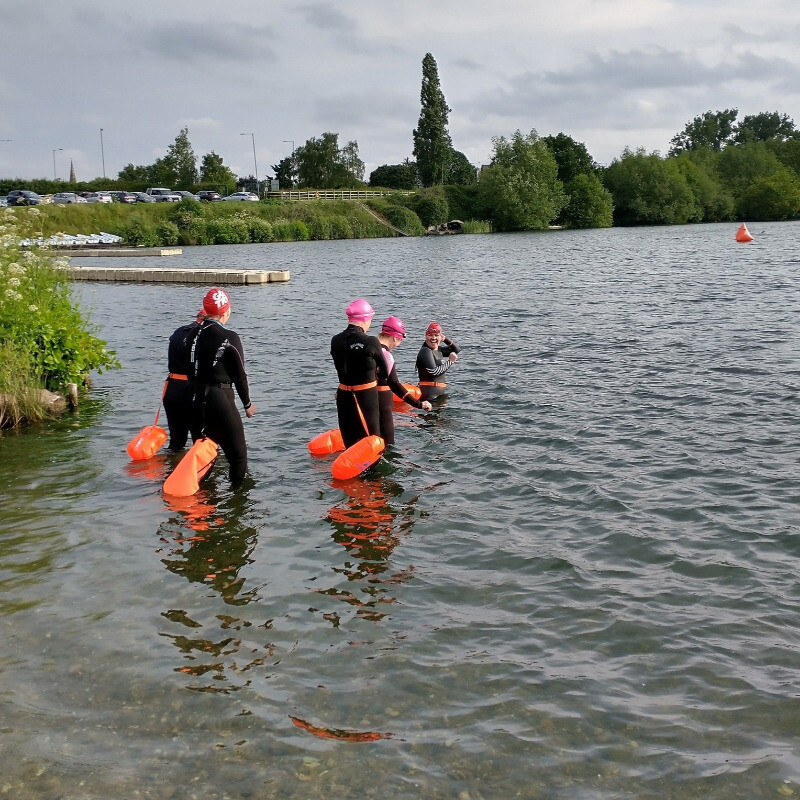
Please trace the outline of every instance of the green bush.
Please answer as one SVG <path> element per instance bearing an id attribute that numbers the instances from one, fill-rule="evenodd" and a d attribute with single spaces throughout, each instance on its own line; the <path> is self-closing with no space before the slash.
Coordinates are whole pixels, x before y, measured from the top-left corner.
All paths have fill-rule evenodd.
<path id="1" fill-rule="evenodd" d="M 265 220 L 257 217 L 251 217 L 248 222 L 250 241 L 256 243 L 264 243 L 272 241 L 273 237 L 272 225 Z"/>
<path id="2" fill-rule="evenodd" d="M 50 257 L 40 252 L 20 249 L 16 243 L 31 232 L 22 230 L 17 220 L 4 214 L 0 221 L 6 246 L 0 248 L 0 286 L 4 287 L 0 297 L 0 364 L 0 392 L 14 397 L 14 417 L 9 421 L 17 423 L 20 410 L 25 419 L 33 419 L 33 412 L 26 405 L 40 386 L 53 391 L 63 390 L 68 383 L 82 384 L 91 370 L 101 371 L 120 366 L 114 353 L 106 349 L 105 343 L 94 335 L 94 331 L 72 298 L 70 284 L 63 269 L 67 262 L 63 260 L 52 261 Z"/>
<path id="3" fill-rule="evenodd" d="M 212 219 L 207 221 L 206 228 L 209 238 L 216 244 L 233 244 L 248 243 L 250 240 L 250 234 L 249 227 L 246 221 L 240 218 L 226 218 Z"/>
<path id="4" fill-rule="evenodd" d="M 159 239 L 159 245 L 168 246 L 173 246 L 179 243 L 180 233 L 178 226 L 173 222 L 169 220 L 162 220 L 156 224 L 155 231 Z"/>
<path id="5" fill-rule="evenodd" d="M 132 246 L 154 247 L 161 244 L 160 236 L 153 221 L 141 214 L 133 214 L 122 228 L 120 234 L 126 243 Z"/>
<path id="6" fill-rule="evenodd" d="M 293 220 L 279 219 L 272 224 L 274 241 L 304 241 L 309 240 L 310 236 L 309 230 L 306 224 L 299 220 Z"/>
<path id="7" fill-rule="evenodd" d="M 438 187 L 433 189 L 419 190 L 411 198 L 410 207 L 414 211 L 425 228 L 447 222 L 449 218 L 449 204 L 442 188 Z"/>
<path id="8" fill-rule="evenodd" d="M 349 239 L 353 238 L 353 231 L 348 219 L 344 216 L 338 215 L 331 218 L 331 239 Z"/>

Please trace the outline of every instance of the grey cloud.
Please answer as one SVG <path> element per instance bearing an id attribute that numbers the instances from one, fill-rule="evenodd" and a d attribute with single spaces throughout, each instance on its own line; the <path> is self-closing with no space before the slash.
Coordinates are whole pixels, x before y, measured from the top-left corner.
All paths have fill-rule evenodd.
<path id="1" fill-rule="evenodd" d="M 314 3 L 301 6 L 296 10 L 306 22 L 316 28 L 326 31 L 336 30 L 350 32 L 356 27 L 356 22 L 333 5 L 324 3 Z"/>
<path id="2" fill-rule="evenodd" d="M 206 63 L 210 61 L 251 63 L 255 61 L 277 61 L 277 56 L 275 48 L 276 34 L 270 26 L 253 26 L 229 22 L 220 24 L 185 22 L 149 28 L 144 34 L 141 41 L 144 49 L 157 56 L 176 61 L 195 63 Z"/>

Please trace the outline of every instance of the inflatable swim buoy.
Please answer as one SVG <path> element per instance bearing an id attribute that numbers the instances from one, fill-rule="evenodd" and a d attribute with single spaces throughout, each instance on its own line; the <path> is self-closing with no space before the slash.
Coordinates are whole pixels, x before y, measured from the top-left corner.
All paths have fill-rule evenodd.
<path id="1" fill-rule="evenodd" d="M 210 471 L 218 455 L 219 448 L 217 443 L 207 437 L 203 437 L 195 442 L 163 484 L 163 493 L 179 497 L 187 497 L 196 493 L 199 488 L 199 483 Z"/>
<path id="2" fill-rule="evenodd" d="M 403 383 L 402 386 L 414 399 L 419 400 L 421 397 L 421 389 L 416 385 L 408 383 Z M 405 402 L 400 398 L 393 394 L 393 400 L 395 404 L 401 405 Z"/>
<path id="3" fill-rule="evenodd" d="M 332 466 L 332 474 L 335 479 L 346 480 L 358 476 L 379 459 L 385 448 L 384 439 L 376 435 L 370 435 L 360 440 L 345 450 L 337 457 Z"/>
<path id="4" fill-rule="evenodd" d="M 735 237 L 737 242 L 744 243 L 751 242 L 755 239 L 750 233 L 745 223 L 742 223 L 740 227 L 737 231 Z"/>
<path id="5" fill-rule="evenodd" d="M 340 430 L 337 428 L 323 432 L 317 436 L 308 443 L 308 449 L 312 455 L 327 455 L 336 452 L 344 451 L 345 447 Z"/>
<path id="6" fill-rule="evenodd" d="M 143 427 L 138 434 L 131 439 L 126 448 L 127 453 L 133 461 L 142 461 L 151 458 L 166 441 L 168 437 L 167 432 L 156 424 Z"/>

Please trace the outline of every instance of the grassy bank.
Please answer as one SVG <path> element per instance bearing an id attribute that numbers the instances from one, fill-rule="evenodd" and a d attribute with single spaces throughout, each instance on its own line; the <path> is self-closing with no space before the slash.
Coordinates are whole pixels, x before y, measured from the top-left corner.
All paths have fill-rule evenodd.
<path id="1" fill-rule="evenodd" d="M 69 383 L 84 384 L 90 372 L 118 366 L 114 353 L 106 350 L 105 343 L 96 337 L 92 327 L 72 297 L 70 285 L 63 272 L 45 253 L 20 249 L 18 241 L 37 233 L 46 217 L 37 208 L 24 209 L 0 209 L 0 427 L 14 426 L 46 416 L 47 410 L 41 399 L 41 389 L 62 393 Z"/>
<path id="2" fill-rule="evenodd" d="M 425 234 L 425 226 L 417 213 L 402 202 L 376 198 L 364 202 L 349 200 L 324 200 L 300 202 L 271 200 L 249 203 L 230 202 L 200 203 L 188 199 L 179 203 L 47 205 L 40 206 L 39 229 L 35 234 L 48 237 L 58 233 L 85 234 L 104 232 L 119 235 L 130 245 L 145 246 L 224 244 L 259 242 L 372 238 L 394 237 L 400 234 L 416 236 Z M 486 223 L 475 223 L 478 227 L 471 232 L 485 232 Z"/>

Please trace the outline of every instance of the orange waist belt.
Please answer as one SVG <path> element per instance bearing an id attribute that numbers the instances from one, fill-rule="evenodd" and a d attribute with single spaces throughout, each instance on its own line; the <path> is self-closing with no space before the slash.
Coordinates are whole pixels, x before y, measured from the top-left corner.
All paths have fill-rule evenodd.
<path id="1" fill-rule="evenodd" d="M 377 381 L 373 381 L 365 384 L 351 385 L 339 384 L 338 389 L 345 391 L 359 391 L 368 389 L 373 388 L 377 386 Z"/>
<path id="2" fill-rule="evenodd" d="M 379 392 L 380 391 L 391 391 L 391 387 L 382 385 L 377 386 Z"/>
<path id="3" fill-rule="evenodd" d="M 420 386 L 430 386 L 442 388 L 446 387 L 446 383 L 437 382 L 433 382 L 419 381 L 418 384 Z"/>
<path id="4" fill-rule="evenodd" d="M 169 373 L 168 376 L 171 379 L 181 380 L 185 381 L 189 380 L 187 375 L 173 373 Z"/>

